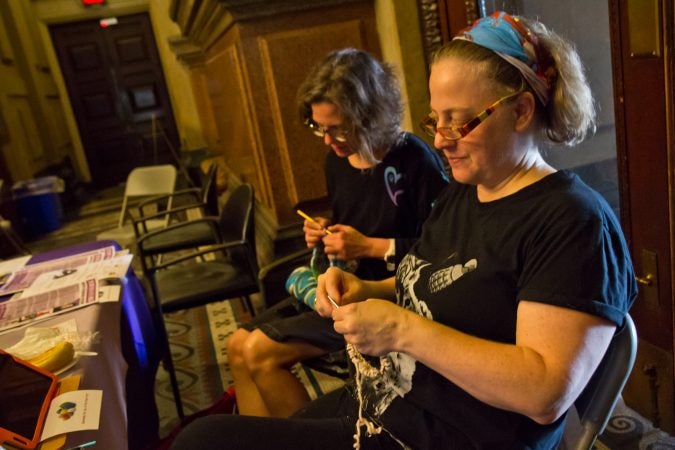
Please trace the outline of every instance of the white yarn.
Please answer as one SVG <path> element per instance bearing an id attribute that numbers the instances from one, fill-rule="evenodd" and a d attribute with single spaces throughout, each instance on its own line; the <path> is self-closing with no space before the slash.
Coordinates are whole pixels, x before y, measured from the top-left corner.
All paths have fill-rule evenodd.
<path id="1" fill-rule="evenodd" d="M 374 424 L 373 422 L 363 416 L 363 400 L 362 385 L 364 376 L 371 378 L 384 374 L 390 368 L 390 360 L 384 357 L 380 357 L 380 366 L 378 370 L 370 364 L 365 359 L 352 344 L 347 344 L 347 352 L 356 369 L 355 374 L 355 380 L 357 391 L 357 396 L 359 404 L 359 415 L 356 424 L 356 432 L 354 436 L 354 442 L 353 449 L 360 450 L 361 436 L 361 426 L 365 427 L 368 436 L 371 436 L 382 433 L 383 428 Z"/>

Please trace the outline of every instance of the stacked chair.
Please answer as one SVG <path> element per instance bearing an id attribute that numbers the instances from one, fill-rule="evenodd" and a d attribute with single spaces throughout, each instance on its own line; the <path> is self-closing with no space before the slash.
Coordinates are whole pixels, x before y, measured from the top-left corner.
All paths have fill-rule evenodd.
<path id="1" fill-rule="evenodd" d="M 217 168 L 214 163 L 203 177 L 200 187 L 196 187 L 179 190 L 172 193 L 153 197 L 138 205 L 138 218 L 133 219 L 134 230 L 136 237 L 136 252 L 140 259 L 144 271 L 146 272 L 149 259 L 160 258 L 162 254 L 189 248 L 196 248 L 213 242 L 215 232 L 211 221 L 195 221 L 187 225 L 179 225 L 187 220 L 205 216 L 217 217 L 219 212 L 216 183 Z M 154 231 L 148 224 L 164 216 L 169 218 L 168 230 Z M 166 204 L 171 204 L 172 208 L 162 211 L 161 207 Z"/>
<path id="2" fill-rule="evenodd" d="M 218 216 L 209 215 L 196 219 L 173 223 L 165 228 L 142 234 L 137 241 L 137 246 L 145 274 L 151 286 L 155 302 L 154 311 L 159 328 L 163 334 L 166 349 L 164 363 L 170 378 L 178 415 L 181 419 L 184 415 L 178 382 L 170 350 L 163 314 L 192 308 L 228 299 L 242 298 L 251 316 L 255 314 L 250 295 L 260 291 L 254 232 L 254 190 L 250 184 L 245 183 L 233 189 Z M 203 228 L 209 230 L 209 236 L 198 243 L 190 236 L 181 243 L 177 237 L 187 230 L 195 230 Z"/>
<path id="3" fill-rule="evenodd" d="M 117 228 L 105 231 L 97 235 L 97 240 L 114 240 L 123 247 L 127 247 L 133 243 L 136 238 L 136 234 L 132 220 L 133 216 L 131 212 L 134 201 L 146 200 L 154 196 L 169 194 L 174 192 L 177 175 L 176 169 L 173 165 L 168 164 L 164 165 L 146 166 L 134 168 L 127 177 L 124 195 Z M 146 229 L 156 229 L 167 225 L 170 219 L 168 215 L 158 212 L 152 219 L 143 223 Z M 167 204 L 161 205 L 161 209 L 170 209 L 172 205 L 170 199 Z"/>

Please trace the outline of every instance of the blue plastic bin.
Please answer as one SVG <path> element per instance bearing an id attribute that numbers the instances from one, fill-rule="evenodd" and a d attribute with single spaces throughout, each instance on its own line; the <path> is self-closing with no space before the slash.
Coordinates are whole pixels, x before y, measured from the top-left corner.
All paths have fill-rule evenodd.
<path id="1" fill-rule="evenodd" d="M 32 237 L 59 229 L 62 225 L 63 211 L 59 194 L 64 192 L 64 181 L 56 176 L 50 176 L 16 182 L 12 188 L 12 195 L 15 201 L 22 231 L 27 235 Z"/>

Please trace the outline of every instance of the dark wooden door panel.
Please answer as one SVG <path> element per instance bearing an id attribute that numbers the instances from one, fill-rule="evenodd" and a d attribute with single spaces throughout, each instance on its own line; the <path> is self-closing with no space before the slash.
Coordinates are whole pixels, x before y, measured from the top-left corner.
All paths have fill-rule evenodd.
<path id="1" fill-rule="evenodd" d="M 623 126 L 618 127 L 626 160 L 626 188 L 631 249 L 637 274 L 643 276 L 649 271 L 642 256 L 645 250 L 656 254 L 658 269 L 658 294 L 652 298 L 646 297 L 646 287 L 641 285 L 640 294 L 632 312 L 642 338 L 671 353 L 673 349 L 673 331 L 671 271 L 671 253 L 669 207 L 669 176 L 668 172 L 669 156 L 667 129 L 665 55 L 635 56 L 630 49 L 629 18 L 627 4 L 621 1 L 612 1 L 611 6 L 616 18 L 615 41 L 620 44 L 614 55 L 615 73 L 619 76 L 616 82 L 617 90 L 617 123 Z"/>
<path id="2" fill-rule="evenodd" d="M 107 186 L 124 181 L 131 170 L 138 166 L 175 161 L 167 140 L 177 149 L 178 139 L 170 103 L 149 19 L 147 13 L 118 17 L 118 24 L 102 28 L 98 21 L 88 21 L 51 27 L 52 37 L 66 82 L 94 183 L 100 186 Z"/>
<path id="3" fill-rule="evenodd" d="M 638 55 L 631 48 L 631 39 L 639 39 L 631 34 L 631 22 L 646 11 L 633 10 L 631 14 L 628 2 L 624 0 L 609 0 L 611 21 L 618 148 L 623 160 L 622 210 L 636 272 L 639 277 L 655 276 L 658 281 L 649 286 L 640 284 L 639 295 L 631 313 L 635 320 L 640 341 L 635 369 L 624 391 L 624 398 L 629 405 L 648 417 L 659 427 L 672 433 L 675 428 L 673 361 L 673 324 L 672 251 L 671 172 L 672 162 L 669 125 L 673 120 L 667 105 L 674 99 L 666 68 L 673 66 L 671 52 Z M 655 24 L 662 48 L 672 48 L 672 7 L 666 2 L 637 2 L 632 5 L 640 9 L 658 8 L 652 12 L 663 19 Z"/>

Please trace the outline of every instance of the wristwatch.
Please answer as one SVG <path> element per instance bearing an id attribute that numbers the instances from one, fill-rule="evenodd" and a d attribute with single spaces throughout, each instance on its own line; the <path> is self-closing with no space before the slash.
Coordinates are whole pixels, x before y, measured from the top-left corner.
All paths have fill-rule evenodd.
<path id="1" fill-rule="evenodd" d="M 387 251 L 384 256 L 384 260 L 386 264 L 387 271 L 394 271 L 396 268 L 396 260 L 395 243 L 396 243 L 395 239 L 389 239 L 390 244 Z"/>

